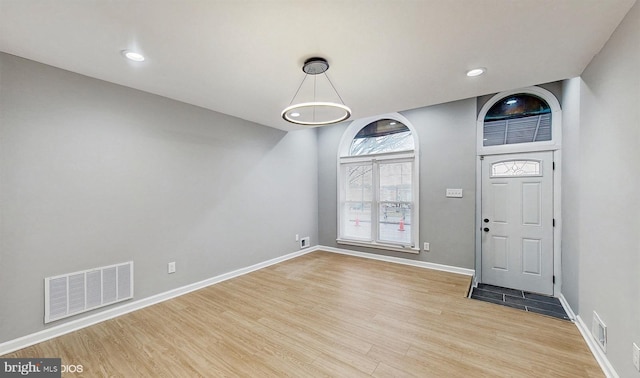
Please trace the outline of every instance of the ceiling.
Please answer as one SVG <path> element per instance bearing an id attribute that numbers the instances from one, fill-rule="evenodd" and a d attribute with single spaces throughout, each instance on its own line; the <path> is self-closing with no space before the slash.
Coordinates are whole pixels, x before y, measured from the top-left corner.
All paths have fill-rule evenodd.
<path id="1" fill-rule="evenodd" d="M 26 58 L 85 75 L 160 95 L 283 130 L 303 128 L 283 121 L 280 113 L 290 102 L 304 75 L 301 68 L 305 59 L 315 56 L 325 57 L 331 66 L 327 73 L 341 96 L 353 112 L 353 119 L 394 112 L 578 76 L 602 47 L 636 0 L 438 0 L 410 1 L 344 0 L 340 1 L 200 0 L 77 1 L 65 0 L 0 0 L 0 51 Z M 138 50 L 146 56 L 145 62 L 135 63 L 124 59 L 120 52 L 125 49 Z M 464 74 L 474 67 L 487 67 L 487 73 L 471 79 Z"/>

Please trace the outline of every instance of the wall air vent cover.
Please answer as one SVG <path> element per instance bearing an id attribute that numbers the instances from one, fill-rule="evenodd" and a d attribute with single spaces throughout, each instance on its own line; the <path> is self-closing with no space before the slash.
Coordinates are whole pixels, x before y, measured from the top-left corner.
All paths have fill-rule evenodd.
<path id="1" fill-rule="evenodd" d="M 591 332 L 593 337 L 597 343 L 602 349 L 606 354 L 607 334 L 607 328 L 603 321 L 600 318 L 598 314 L 594 311 L 593 313 L 592 326 Z"/>
<path id="2" fill-rule="evenodd" d="M 115 303 L 133 298 L 133 261 L 129 262 L 51 277 L 45 278 L 45 311 L 44 322 L 47 323 L 81 313 Z"/>

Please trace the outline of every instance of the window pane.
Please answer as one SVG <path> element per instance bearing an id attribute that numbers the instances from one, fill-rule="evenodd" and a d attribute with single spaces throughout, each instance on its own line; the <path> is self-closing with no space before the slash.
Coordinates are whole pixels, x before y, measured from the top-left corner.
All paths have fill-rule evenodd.
<path id="1" fill-rule="evenodd" d="M 358 239 L 370 241 L 372 237 L 371 234 L 371 202 L 345 202 L 343 206 L 341 214 L 342 214 L 342 233 L 341 237 L 349 239 Z"/>
<path id="2" fill-rule="evenodd" d="M 406 132 L 376 137 L 361 139 L 354 139 L 351 146 L 350 155 L 354 156 L 401 151 L 410 151 L 414 149 L 414 141 L 412 133 L 410 131 Z"/>
<path id="3" fill-rule="evenodd" d="M 381 163 L 379 166 L 379 196 L 380 200 L 379 211 L 379 229 L 378 237 L 380 241 L 407 245 L 411 245 L 412 175 L 412 162 L 401 162 L 399 163 Z"/>
<path id="4" fill-rule="evenodd" d="M 549 105 L 542 99 L 536 96 L 527 94 L 517 94 L 512 96 L 507 96 L 492 106 L 485 117 L 484 122 L 483 146 L 490 146 L 547 141 L 552 140 L 551 125 L 551 110 Z"/>
<path id="5" fill-rule="evenodd" d="M 388 201 L 393 201 L 412 202 L 412 162 L 402 162 L 400 163 L 387 163 L 379 165 L 380 179 L 379 177 L 380 187 L 380 192 L 379 197 L 381 202 Z"/>
<path id="6" fill-rule="evenodd" d="M 346 187 L 345 200 L 354 202 L 363 201 L 372 201 L 372 165 L 368 165 L 350 165 L 345 167 L 345 173 Z"/>
<path id="7" fill-rule="evenodd" d="M 373 185 L 372 164 L 353 165 L 346 165 L 344 171 L 346 183 L 345 187 L 346 191 L 342 211 L 342 237 L 352 239 L 371 240 L 372 236 L 371 226 L 372 222 L 372 215 L 371 206 Z"/>
<path id="8" fill-rule="evenodd" d="M 490 108 L 485 117 L 484 122 L 491 121 L 536 116 L 543 114 L 550 114 L 551 112 L 550 106 L 542 98 L 529 94 L 515 94 L 517 95 L 508 96 L 497 102 Z"/>
<path id="9" fill-rule="evenodd" d="M 512 119 L 506 119 L 494 121 L 485 121 L 483 129 L 484 133 L 483 140 L 483 145 L 487 146 L 548 141 L 552 139 L 551 126 L 551 114 L 543 114 L 534 116 Z"/>
<path id="10" fill-rule="evenodd" d="M 350 148 L 350 155 L 353 156 L 403 151 L 409 151 L 414 149 L 414 140 L 412 134 L 407 126 L 398 121 L 387 119 L 383 119 L 373 122 L 367 125 L 359 131 L 352 141 Z"/>
<path id="11" fill-rule="evenodd" d="M 525 160 L 513 160 L 511 161 L 506 161 L 493 163 L 491 167 L 491 177 L 506 177 L 513 176 L 517 177 L 526 176 L 541 176 L 541 164 L 539 161 Z"/>
<path id="12" fill-rule="evenodd" d="M 392 203 L 386 202 L 388 203 L 381 203 L 379 209 L 379 237 L 380 241 L 408 245 L 412 245 L 411 234 L 412 205 L 409 203 L 402 203 L 398 202 Z"/>

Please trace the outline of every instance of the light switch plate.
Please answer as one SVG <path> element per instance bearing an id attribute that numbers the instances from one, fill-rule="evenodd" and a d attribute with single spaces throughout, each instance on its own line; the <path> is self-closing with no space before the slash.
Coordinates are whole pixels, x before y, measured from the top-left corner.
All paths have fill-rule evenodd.
<path id="1" fill-rule="evenodd" d="M 453 198 L 462 198 L 463 196 L 463 189 L 448 189 L 450 188 L 446 189 L 446 197 Z"/>

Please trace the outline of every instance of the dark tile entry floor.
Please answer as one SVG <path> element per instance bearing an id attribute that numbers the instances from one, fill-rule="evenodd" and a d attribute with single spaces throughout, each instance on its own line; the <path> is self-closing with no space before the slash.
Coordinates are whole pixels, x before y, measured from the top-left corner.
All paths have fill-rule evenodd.
<path id="1" fill-rule="evenodd" d="M 551 297 L 523 291 L 484 284 L 478 284 L 478 288 L 473 288 L 471 298 L 502 305 L 527 311 L 534 312 L 566 320 L 570 320 L 560 302 L 558 298 Z"/>

